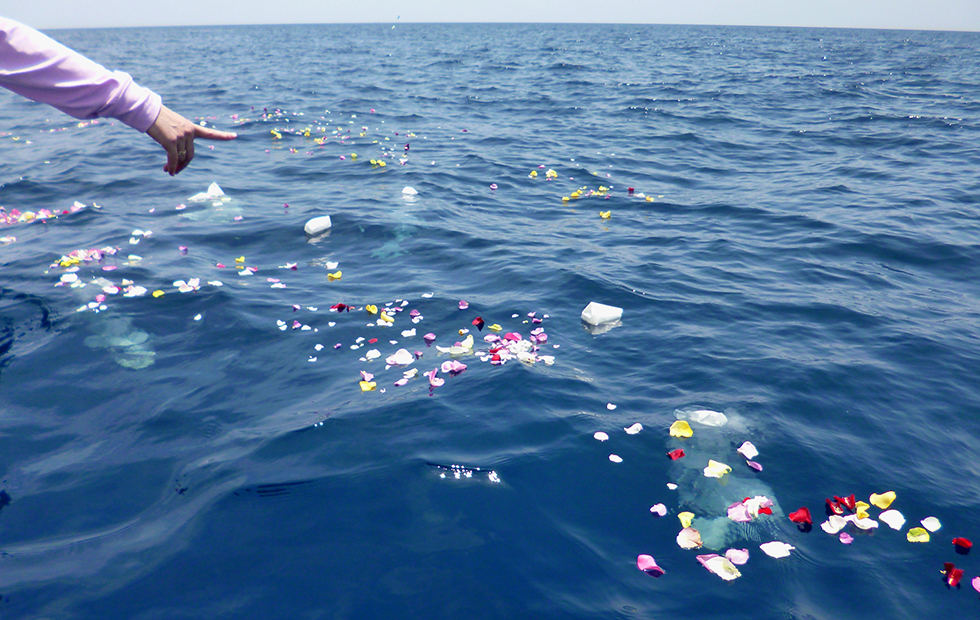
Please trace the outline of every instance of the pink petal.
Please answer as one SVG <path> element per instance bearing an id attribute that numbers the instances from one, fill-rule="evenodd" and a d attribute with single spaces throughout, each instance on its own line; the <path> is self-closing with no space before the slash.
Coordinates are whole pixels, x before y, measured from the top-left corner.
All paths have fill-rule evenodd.
<path id="1" fill-rule="evenodd" d="M 434 341 L 436 339 L 436 335 L 433 333 L 428 333 L 423 336 L 423 337 L 425 341 L 430 342 Z"/>
<path id="2" fill-rule="evenodd" d="M 398 387 L 406 385 L 408 383 L 408 379 L 404 378 L 394 382 L 394 386 L 398 386 Z"/>
<path id="3" fill-rule="evenodd" d="M 371 381 L 374 377 L 374 375 L 365 371 L 361 370 L 360 373 L 362 377 L 363 381 Z"/>
<path id="4" fill-rule="evenodd" d="M 460 300 L 459 303 L 459 308 L 460 310 L 464 310 L 468 308 L 469 306 L 468 302 L 464 301 L 465 300 Z"/>
<path id="5" fill-rule="evenodd" d="M 654 558 L 648 555 L 639 555 L 637 558 L 637 565 L 638 569 L 654 577 L 658 577 L 664 574 L 665 572 L 662 568 L 658 566 Z"/>
<path id="6" fill-rule="evenodd" d="M 747 460 L 746 463 L 749 467 L 757 471 L 761 471 L 763 470 L 763 466 L 755 461 Z"/>
<path id="7" fill-rule="evenodd" d="M 854 539 L 851 535 L 846 532 L 840 532 L 839 539 L 842 544 L 846 544 L 848 545 L 852 543 Z"/>
<path id="8" fill-rule="evenodd" d="M 650 512 L 658 516 L 662 517 L 667 514 L 667 510 L 664 504 L 658 503 L 650 508 Z"/>
<path id="9" fill-rule="evenodd" d="M 725 554 L 725 556 L 732 564 L 739 565 L 744 565 L 749 560 L 749 551 L 746 549 L 728 549 Z"/>
<path id="10" fill-rule="evenodd" d="M 752 517 L 747 507 L 741 502 L 732 503 L 728 508 L 727 513 L 728 518 L 736 522 L 748 522 L 752 521 Z"/>
<path id="11" fill-rule="evenodd" d="M 980 576 L 978 576 L 973 579 L 971 583 L 975 590 L 979 592 L 980 592 Z"/>

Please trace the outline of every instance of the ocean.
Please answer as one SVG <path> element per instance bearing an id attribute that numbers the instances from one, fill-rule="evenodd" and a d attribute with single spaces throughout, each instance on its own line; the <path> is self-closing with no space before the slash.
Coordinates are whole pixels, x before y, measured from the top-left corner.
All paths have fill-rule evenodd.
<path id="1" fill-rule="evenodd" d="M 980 175 L 980 33 L 628 25 L 397 24 L 52 30 L 56 39 L 157 91 L 169 107 L 201 124 L 239 133 L 235 142 L 197 142 L 194 162 L 174 179 L 162 172 L 165 156 L 156 144 L 114 120 L 78 121 L 48 107 L 0 93 L 0 618 L 265 619 L 695 618 L 737 620 L 971 617 L 980 611 L 980 560 L 961 539 L 980 538 Z M 622 308 L 621 320 L 593 327 L 580 318 L 590 301 Z M 770 511 L 736 523 L 727 512 L 758 496 L 773 502 Z M 683 514 L 702 538 L 702 549 L 680 547 Z M 304 233 L 306 221 L 328 214 L 333 227 L 317 236 Z M 641 555 L 651 556 L 665 574 L 637 569 Z M 785 558 L 768 555 L 772 540 L 792 546 Z M 745 564 L 721 559 L 729 549 L 749 551 Z M 685 421 L 693 436 L 671 437 Z"/>

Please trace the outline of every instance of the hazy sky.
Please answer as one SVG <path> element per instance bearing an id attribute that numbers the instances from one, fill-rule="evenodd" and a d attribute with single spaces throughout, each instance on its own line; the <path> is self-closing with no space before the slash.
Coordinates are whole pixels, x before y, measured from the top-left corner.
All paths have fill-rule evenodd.
<path id="1" fill-rule="evenodd" d="M 357 1 L 315 0 L 169 0 L 153 2 L 123 0 L 0 0 L 0 14 L 26 23 L 40 29 L 125 26 L 361 22 L 400 23 L 423 22 L 538 22 L 696 24 L 801 26 L 980 31 L 980 0 L 531 0 L 379 0 Z"/>

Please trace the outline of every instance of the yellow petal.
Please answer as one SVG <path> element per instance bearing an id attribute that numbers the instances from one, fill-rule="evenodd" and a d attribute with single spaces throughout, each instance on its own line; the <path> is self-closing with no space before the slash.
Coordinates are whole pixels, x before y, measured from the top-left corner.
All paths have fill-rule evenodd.
<path id="1" fill-rule="evenodd" d="M 488 325 L 488 329 L 494 332 L 498 332 L 502 330 L 502 327 L 498 324 L 493 324 L 489 326 Z"/>
<path id="2" fill-rule="evenodd" d="M 339 270 L 334 273 L 328 273 L 328 281 L 340 280 L 342 276 L 342 271 L 339 271 Z"/>
<path id="3" fill-rule="evenodd" d="M 374 391 L 376 387 L 376 382 L 370 381 L 360 381 L 359 384 L 362 391 Z"/>
<path id="4" fill-rule="evenodd" d="M 907 534 L 907 541 L 915 543 L 924 543 L 930 541 L 930 535 L 928 531 L 921 527 L 910 528 Z"/>
<path id="5" fill-rule="evenodd" d="M 365 306 L 366 311 L 371 314 L 377 314 L 378 310 L 377 306 L 372 304 L 369 304 Z"/>
<path id="6" fill-rule="evenodd" d="M 871 506 L 867 503 L 862 501 L 857 501 L 855 504 L 855 508 L 856 516 L 860 519 L 865 519 L 869 517 L 868 509 Z"/>
<path id="7" fill-rule="evenodd" d="M 165 294 L 163 290 L 155 290 L 152 294 L 153 297 L 156 298 L 162 297 Z"/>
<path id="8" fill-rule="evenodd" d="M 680 513 L 677 515 L 683 528 L 689 528 L 694 517 L 695 517 L 694 513 L 685 511 Z"/>
<path id="9" fill-rule="evenodd" d="M 732 471 L 731 467 L 723 463 L 709 459 L 708 465 L 704 470 L 704 476 L 709 477 L 720 478 L 728 473 Z"/>
<path id="10" fill-rule="evenodd" d="M 872 494 L 870 497 L 870 503 L 883 510 L 887 509 L 896 498 L 896 493 L 893 491 L 889 491 L 881 494 Z"/>
<path id="11" fill-rule="evenodd" d="M 235 261 L 237 263 L 244 263 L 245 261 L 245 257 L 243 256 L 236 258 Z"/>
<path id="12" fill-rule="evenodd" d="M 379 316 L 379 320 L 381 320 L 387 323 L 393 323 L 394 319 L 389 315 L 385 312 L 381 312 Z"/>
<path id="13" fill-rule="evenodd" d="M 566 196 L 567 197 L 562 197 L 562 202 L 565 203 L 569 202 L 570 201 L 570 197 Z"/>
<path id="14" fill-rule="evenodd" d="M 670 426 L 670 435 L 673 437 L 688 438 L 693 436 L 693 430 L 687 421 L 683 420 L 677 420 Z"/>
<path id="15" fill-rule="evenodd" d="M 647 196 L 645 200 L 648 202 L 653 202 L 654 200 L 654 198 L 650 196 Z"/>
<path id="16" fill-rule="evenodd" d="M 468 349 L 472 349 L 474 345 L 474 338 L 472 334 L 471 334 L 459 344 L 463 347 Z"/>
<path id="17" fill-rule="evenodd" d="M 604 212 L 599 212 L 600 217 L 603 219 L 610 219 L 611 217 L 611 211 L 606 211 Z"/>

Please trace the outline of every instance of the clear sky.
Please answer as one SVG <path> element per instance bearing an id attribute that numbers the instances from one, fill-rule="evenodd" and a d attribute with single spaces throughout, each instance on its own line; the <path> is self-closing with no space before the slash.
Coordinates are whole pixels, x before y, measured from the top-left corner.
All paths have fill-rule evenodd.
<path id="1" fill-rule="evenodd" d="M 980 31 L 980 0 L 480 0 L 369 0 L 365 1 L 313 0 L 171 0 L 152 2 L 119 0 L 0 0 L 0 14 L 42 29 L 96 27 L 300 23 L 364 23 L 465 22 L 628 23 L 800 26 Z"/>

